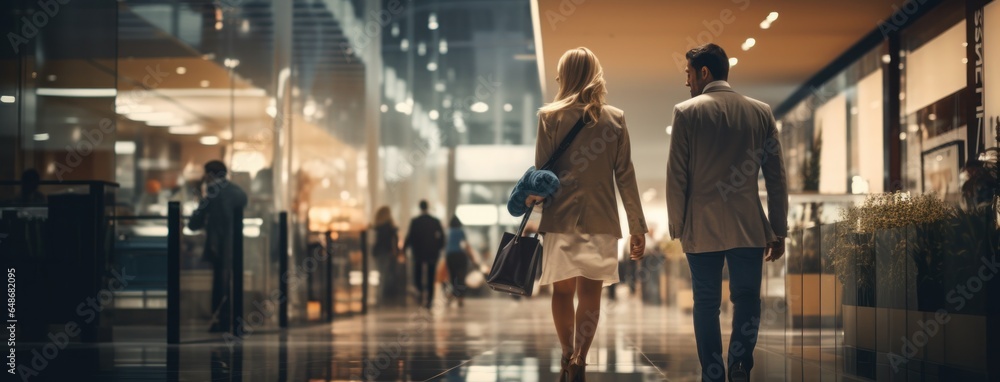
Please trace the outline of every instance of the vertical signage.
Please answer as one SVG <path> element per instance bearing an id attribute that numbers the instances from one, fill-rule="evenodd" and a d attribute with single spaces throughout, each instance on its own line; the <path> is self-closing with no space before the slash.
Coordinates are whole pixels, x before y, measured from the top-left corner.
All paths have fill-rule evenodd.
<path id="1" fill-rule="evenodd" d="M 992 0 L 967 0 L 967 46 L 968 68 L 968 91 L 972 92 L 971 103 L 967 111 L 968 129 L 967 128 L 969 158 L 975 158 L 985 152 L 986 147 L 991 147 L 996 143 L 990 142 L 996 138 L 987 133 L 992 130 L 987 126 L 985 80 L 985 6 Z"/>

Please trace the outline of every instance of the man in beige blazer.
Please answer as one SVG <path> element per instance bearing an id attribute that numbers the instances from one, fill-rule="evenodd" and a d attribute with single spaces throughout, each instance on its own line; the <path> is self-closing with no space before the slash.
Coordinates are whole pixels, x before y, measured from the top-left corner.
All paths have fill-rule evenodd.
<path id="1" fill-rule="evenodd" d="M 760 291 L 763 260 L 774 261 L 783 256 L 788 198 L 785 173 L 775 120 L 768 105 L 736 93 L 728 83 L 729 62 L 725 51 L 714 43 L 691 49 L 687 54 L 687 82 L 692 98 L 675 106 L 667 176 L 667 201 L 670 236 L 680 239 L 691 269 L 694 299 L 694 323 L 697 346 L 704 381 L 724 381 L 728 375 L 730 381 L 748 381 L 753 364 L 753 352 L 757 338 L 761 308 Z M 719 315 L 723 264 L 728 263 L 731 299 L 735 307 L 727 362 L 723 362 Z M 761 170 L 766 184 L 768 205 L 768 216 L 763 211 L 758 190 L 758 175 Z"/>

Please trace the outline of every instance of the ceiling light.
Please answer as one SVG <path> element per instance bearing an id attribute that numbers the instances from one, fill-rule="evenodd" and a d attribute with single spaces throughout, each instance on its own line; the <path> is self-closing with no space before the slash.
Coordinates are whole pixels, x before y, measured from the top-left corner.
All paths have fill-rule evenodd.
<path id="1" fill-rule="evenodd" d="M 439 24 L 435 13 L 430 13 L 429 17 L 428 18 L 428 28 L 431 30 L 436 30 L 439 28 Z"/>
<path id="2" fill-rule="evenodd" d="M 429 118 L 432 120 L 438 120 L 439 116 L 440 116 L 438 111 L 436 110 L 430 110 L 428 114 Z"/>
<path id="3" fill-rule="evenodd" d="M 201 81 L 200 82 L 200 87 L 205 88 L 209 87 L 210 83 L 208 80 L 203 80 Z"/>
<path id="4" fill-rule="evenodd" d="M 479 113 L 484 113 L 488 111 L 489 110 L 489 106 L 484 102 L 480 101 L 475 103 L 470 107 L 471 111 Z"/>
<path id="5" fill-rule="evenodd" d="M 438 69 L 438 65 L 437 63 L 432 61 L 427 64 L 427 70 L 430 71 L 435 71 Z"/>
<path id="6" fill-rule="evenodd" d="M 931 121 L 936 121 L 937 117 L 936 114 L 932 113 L 928 115 L 928 119 Z"/>
<path id="7" fill-rule="evenodd" d="M 380 107 L 380 111 L 383 113 L 387 112 L 388 110 L 388 106 L 384 104 L 383 103 Z"/>
<path id="8" fill-rule="evenodd" d="M 901 132 L 899 135 L 899 139 L 902 140 L 906 140 L 907 136 L 907 133 L 905 132 Z"/>
<path id="9" fill-rule="evenodd" d="M 134 154 L 136 150 L 136 146 L 135 142 L 129 141 L 119 141 L 115 143 L 115 153 L 122 155 L 129 155 Z"/>
<path id="10" fill-rule="evenodd" d="M 730 67 L 736 66 L 737 65 L 739 61 L 738 58 L 734 57 L 730 57 L 729 60 Z"/>
<path id="11" fill-rule="evenodd" d="M 423 56 L 426 54 L 427 50 L 427 48 L 426 43 L 422 42 L 420 42 L 419 44 L 418 42 L 417 52 L 419 56 Z"/>
<path id="12" fill-rule="evenodd" d="M 126 118 L 134 121 L 143 122 L 151 121 L 168 120 L 173 120 L 177 119 L 173 113 L 169 112 L 131 112 L 126 114 Z"/>
<path id="13" fill-rule="evenodd" d="M 248 20 L 247 19 L 243 19 L 241 25 L 241 32 L 244 33 L 248 33 L 250 30 L 250 25 Z"/>
<path id="14" fill-rule="evenodd" d="M 176 68 L 176 73 L 182 75 L 186 73 L 186 67 L 180 66 Z"/>
<path id="15" fill-rule="evenodd" d="M 410 45 L 408 39 L 404 38 L 403 38 L 400 43 L 400 47 L 403 52 L 409 51 L 408 50 Z"/>
<path id="16" fill-rule="evenodd" d="M 442 54 L 447 54 L 448 52 L 448 46 L 447 41 L 443 38 L 442 38 L 439 43 L 439 53 Z"/>
<path id="17" fill-rule="evenodd" d="M 204 145 L 217 145 L 220 141 L 219 137 L 215 136 L 204 136 L 199 139 L 200 143 Z"/>
<path id="18" fill-rule="evenodd" d="M 753 47 L 754 47 L 756 43 L 755 39 L 751 37 L 752 38 L 747 38 L 745 42 L 742 45 L 742 49 L 743 51 L 747 51 Z"/>
<path id="19" fill-rule="evenodd" d="M 15 97 L 13 96 L 0 96 L 0 102 L 5 103 L 14 103 L 15 101 Z"/>
<path id="20" fill-rule="evenodd" d="M 391 28 L 391 36 L 394 37 L 398 37 L 400 32 L 400 29 L 398 23 L 393 23 L 392 27 Z"/>
<path id="21" fill-rule="evenodd" d="M 50 137 L 48 133 L 41 133 L 39 134 L 35 134 L 33 135 L 33 139 L 36 141 L 45 141 L 49 140 Z"/>
<path id="22" fill-rule="evenodd" d="M 117 89 L 113 88 L 37 88 L 36 94 L 40 96 L 74 97 L 82 97 L 86 98 L 95 97 L 117 97 Z"/>
<path id="23" fill-rule="evenodd" d="M 672 133 L 672 124 L 671 126 L 667 126 L 665 130 L 667 135 L 671 135 Z"/>
<path id="24" fill-rule="evenodd" d="M 227 58 L 225 59 L 224 60 L 224 66 L 228 68 L 233 68 L 237 67 L 240 63 L 240 59 L 231 58 Z"/>
<path id="25" fill-rule="evenodd" d="M 184 125 L 186 121 L 179 119 L 171 119 L 167 120 L 163 120 L 149 121 L 144 123 L 149 126 L 160 127 L 166 127 Z"/>
<path id="26" fill-rule="evenodd" d="M 116 105 L 116 112 L 121 115 L 132 113 L 149 113 L 153 111 L 152 107 L 148 105 Z"/>
<path id="27" fill-rule="evenodd" d="M 55 74 L 51 74 L 47 76 L 47 80 L 51 82 L 53 82 L 57 80 L 57 76 Z"/>
<path id="28" fill-rule="evenodd" d="M 225 140 L 230 140 L 234 137 L 233 136 L 232 132 L 229 130 L 224 130 L 219 133 L 219 135 L 220 139 Z"/>
<path id="29" fill-rule="evenodd" d="M 443 92 L 446 90 L 446 86 L 444 82 L 439 82 L 435 84 L 435 90 L 439 92 Z"/>
<path id="30" fill-rule="evenodd" d="M 200 125 L 180 125 L 178 126 L 172 126 L 168 128 L 168 133 L 176 135 L 195 135 L 201 133 L 202 129 Z"/>
<path id="31" fill-rule="evenodd" d="M 968 63 L 968 59 L 966 58 L 962 58 L 961 60 L 962 64 L 966 64 Z"/>
<path id="32" fill-rule="evenodd" d="M 223 26 L 223 23 L 221 21 L 217 21 L 215 24 L 215 28 L 217 31 L 222 30 Z"/>
<path id="33" fill-rule="evenodd" d="M 884 54 L 881 58 L 883 63 L 886 64 L 892 63 L 891 62 L 891 56 L 888 54 Z"/>
<path id="34" fill-rule="evenodd" d="M 779 13 L 777 12 L 770 12 L 768 16 L 766 18 L 767 21 L 772 22 L 776 21 L 778 19 L 779 15 Z"/>
<path id="35" fill-rule="evenodd" d="M 771 24 L 769 21 L 765 20 L 760 23 L 760 28 L 765 30 L 770 28 Z"/>
<path id="36" fill-rule="evenodd" d="M 504 111 L 509 112 L 510 112 L 514 109 L 513 108 L 512 104 L 508 103 L 506 103 L 503 107 Z"/>

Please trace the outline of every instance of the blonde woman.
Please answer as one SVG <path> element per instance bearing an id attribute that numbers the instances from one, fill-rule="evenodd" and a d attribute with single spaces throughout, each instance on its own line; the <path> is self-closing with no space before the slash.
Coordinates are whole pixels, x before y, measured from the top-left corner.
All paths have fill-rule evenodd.
<path id="1" fill-rule="evenodd" d="M 553 284 L 552 311 L 556 330 L 562 349 L 560 381 L 583 381 L 587 355 L 595 334 L 600 313 L 600 300 L 603 287 L 619 282 L 617 263 L 617 242 L 622 236 L 614 187 L 618 188 L 625 206 L 630 234 L 630 256 L 632 260 L 641 259 L 644 253 L 646 226 L 640 202 L 630 150 L 630 142 L 623 111 L 605 103 L 606 89 L 601 66 L 596 56 L 586 47 L 568 50 L 559 61 L 556 70 L 559 87 L 555 100 L 540 109 L 535 162 L 538 169 L 546 162 L 578 120 L 585 118 L 586 124 L 563 155 L 556 161 L 552 171 L 559 176 L 561 186 L 556 194 L 547 199 L 535 195 L 529 196 L 526 205 L 544 202 L 539 231 L 544 234 L 544 243 L 541 285 Z M 574 310 L 574 295 L 579 301 Z"/>

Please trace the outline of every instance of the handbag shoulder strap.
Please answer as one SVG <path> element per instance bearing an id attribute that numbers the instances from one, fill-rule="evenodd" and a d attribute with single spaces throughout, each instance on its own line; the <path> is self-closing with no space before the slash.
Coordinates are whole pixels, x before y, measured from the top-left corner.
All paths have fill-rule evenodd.
<path id="1" fill-rule="evenodd" d="M 539 170 L 547 170 L 554 166 L 556 161 L 568 148 L 578 134 L 586 124 L 585 114 L 578 121 L 567 135 L 562 141 L 558 147 L 548 160 Z"/>

